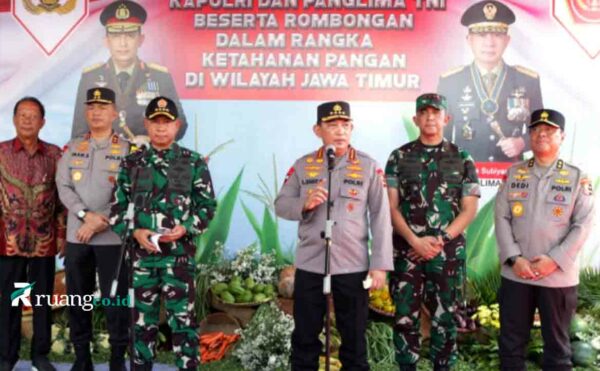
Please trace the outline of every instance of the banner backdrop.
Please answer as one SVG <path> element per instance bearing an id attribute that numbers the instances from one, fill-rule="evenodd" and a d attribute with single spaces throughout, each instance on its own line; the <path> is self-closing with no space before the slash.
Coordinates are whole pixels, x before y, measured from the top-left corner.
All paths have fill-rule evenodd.
<path id="1" fill-rule="evenodd" d="M 384 165 L 391 150 L 414 138 L 414 100 L 419 94 L 440 89 L 440 79 L 470 69 L 474 54 L 467 41 L 467 29 L 459 23 L 462 13 L 473 2 L 459 0 L 167 0 L 163 1 L 139 1 L 149 14 L 142 30 L 145 37 L 137 53 L 141 64 L 169 74 L 187 117 L 188 128 L 180 143 L 205 154 L 218 147 L 209 164 L 217 193 L 222 197 L 243 169 L 241 187 L 225 247 L 232 252 L 258 240 L 252 217 L 262 221 L 266 206 L 281 185 L 285 173 L 296 158 L 321 146 L 312 132 L 318 103 L 329 100 L 349 100 L 355 124 L 352 143 Z M 47 115 L 41 138 L 61 146 L 69 140 L 73 124 L 77 90 L 83 71 L 100 71 L 111 56 L 99 15 L 110 1 L 2 0 L 0 10 L 0 140 L 13 138 L 12 111 L 14 103 L 23 95 L 35 95 L 46 105 Z M 597 186 L 600 175 L 599 123 L 600 49 L 600 4 L 592 0 L 538 0 L 534 1 L 504 1 L 516 13 L 516 22 L 509 27 L 510 41 L 503 55 L 504 64 L 539 83 L 544 106 L 562 111 L 567 118 L 566 137 L 561 156 L 588 171 Z M 448 99 L 455 106 L 453 138 L 467 147 L 477 144 L 491 151 L 476 160 L 484 189 L 481 207 L 491 200 L 509 162 L 495 157 L 496 143 L 505 136 L 521 135 L 523 116 L 535 108 L 532 89 L 507 75 L 496 101 L 496 111 L 488 116 L 472 80 L 454 83 L 459 95 Z M 142 106 L 165 86 L 146 72 L 135 92 L 135 104 Z M 600 267 L 600 233 L 595 229 L 584 251 L 584 263 Z M 279 239 L 284 249 L 295 248 L 296 224 L 278 220 Z M 100 72 L 88 82 L 94 86 L 110 84 L 108 72 Z M 474 125 L 479 117 L 489 119 L 482 128 Z M 493 236 L 493 225 L 486 233 Z"/>

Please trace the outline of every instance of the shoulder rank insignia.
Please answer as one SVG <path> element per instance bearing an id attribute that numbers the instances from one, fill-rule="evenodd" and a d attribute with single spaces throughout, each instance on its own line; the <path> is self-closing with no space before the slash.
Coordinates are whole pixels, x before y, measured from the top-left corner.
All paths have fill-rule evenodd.
<path id="1" fill-rule="evenodd" d="M 87 73 L 94 70 L 99 68 L 103 66 L 105 64 L 103 63 L 97 63 L 95 64 L 84 68 L 82 72 L 85 73 Z"/>
<path id="2" fill-rule="evenodd" d="M 519 72 L 533 78 L 537 79 L 540 76 L 536 72 L 530 69 L 523 67 L 524 66 L 515 65 L 514 68 Z"/>
<path id="3" fill-rule="evenodd" d="M 154 70 L 160 71 L 161 72 L 168 73 L 168 69 L 164 66 L 154 63 L 148 62 L 147 65 L 150 68 Z"/>
<path id="4" fill-rule="evenodd" d="M 448 70 L 440 75 L 440 78 L 445 78 L 452 75 L 462 71 L 466 66 L 462 65 L 464 66 L 461 66 L 455 67 L 449 70 Z"/>

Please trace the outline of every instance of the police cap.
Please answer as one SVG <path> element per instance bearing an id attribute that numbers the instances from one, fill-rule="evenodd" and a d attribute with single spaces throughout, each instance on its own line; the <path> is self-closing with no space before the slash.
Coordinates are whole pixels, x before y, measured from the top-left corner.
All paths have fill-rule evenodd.
<path id="1" fill-rule="evenodd" d="M 498 1 L 482 1 L 474 4 L 465 11 L 461 19 L 461 24 L 468 27 L 470 33 L 507 33 L 509 25 L 515 22 L 515 15 L 509 7 Z"/>
<path id="2" fill-rule="evenodd" d="M 174 102 L 170 99 L 166 97 L 160 96 L 151 100 L 148 105 L 145 112 L 145 117 L 149 120 L 153 119 L 160 116 L 164 116 L 173 121 L 178 118 L 178 111 L 176 106 Z"/>
<path id="3" fill-rule="evenodd" d="M 109 33 L 131 32 L 139 30 L 146 20 L 147 14 L 144 8 L 139 4 L 135 2 L 127 0 L 118 0 L 108 5 L 102 12 L 100 16 L 100 21 L 106 28 Z"/>
<path id="4" fill-rule="evenodd" d="M 91 104 L 95 103 L 106 104 L 115 104 L 115 92 L 109 88 L 99 87 L 95 87 L 97 88 L 88 89 L 86 95 L 86 99 L 85 104 Z"/>
<path id="5" fill-rule="evenodd" d="M 531 121 L 528 127 L 530 128 L 535 126 L 539 124 L 546 124 L 552 126 L 557 127 L 564 131 L 565 119 L 563 115 L 559 112 L 555 110 L 549 109 L 541 109 L 534 111 L 531 115 Z"/>
<path id="6" fill-rule="evenodd" d="M 317 109 L 317 123 L 330 121 L 338 119 L 351 120 L 350 107 L 349 103 L 342 101 L 333 101 L 320 104 Z"/>

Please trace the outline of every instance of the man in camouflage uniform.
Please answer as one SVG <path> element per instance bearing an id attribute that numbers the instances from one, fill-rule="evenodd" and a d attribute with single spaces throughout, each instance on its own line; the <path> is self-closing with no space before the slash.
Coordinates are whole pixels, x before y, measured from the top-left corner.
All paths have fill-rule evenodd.
<path id="1" fill-rule="evenodd" d="M 417 100 L 414 121 L 420 130 L 420 138 L 393 151 L 386 165 L 386 172 L 394 236 L 394 258 L 395 270 L 392 274 L 391 289 L 396 306 L 394 340 L 396 347 L 396 358 L 402 370 L 416 370 L 420 346 L 419 336 L 421 303 L 425 304 L 432 318 L 431 341 L 431 357 L 436 371 L 448 370 L 456 360 L 456 326 L 454 315 L 457 305 L 457 295 L 463 279 L 463 267 L 466 256 L 463 231 L 475 216 L 480 190 L 473 160 L 467 152 L 443 139 L 443 129 L 448 121 L 446 99 L 439 94 L 423 94 Z"/>
<path id="2" fill-rule="evenodd" d="M 108 300 L 111 284 L 118 261 L 121 239 L 109 228 L 108 219 L 112 190 L 121 160 L 129 153 L 130 144 L 118 136 L 112 129 L 112 121 L 118 116 L 114 105 L 116 93 L 106 88 L 94 88 L 88 90 L 85 105 L 89 132 L 83 136 L 70 140 L 58 165 L 56 176 L 56 184 L 61 201 L 69 211 L 67 225 L 67 242 L 65 254 L 65 263 L 67 294 L 84 296 L 93 294 L 95 287 L 97 270 L 102 298 Z M 92 312 L 79 306 L 69 306 L 70 337 L 76 351 L 76 361 L 71 370 L 76 371 L 87 371 L 93 369 L 90 351 L 90 343 L 93 337 Z M 128 342 L 128 310 L 126 306 L 111 305 L 104 308 L 111 347 L 110 371 L 122 371 L 125 367 L 124 356 Z M 127 275 L 123 268 L 119 277 L 118 295 L 121 300 L 127 296 Z"/>
<path id="3" fill-rule="evenodd" d="M 187 124 L 172 78 L 166 67 L 153 63 L 141 61 L 138 57 L 138 50 L 145 40 L 145 36 L 142 32 L 142 26 L 145 22 L 147 17 L 146 10 L 139 4 L 133 1 L 125 0 L 117 0 L 105 7 L 100 15 L 100 21 L 106 29 L 105 44 L 112 57 L 106 62 L 93 65 L 84 69 L 79 84 L 76 100 L 71 137 L 73 138 L 84 135 L 87 131 L 83 107 L 86 90 L 95 87 L 106 87 L 116 92 L 116 108 L 118 113 L 125 118 L 128 127 L 137 138 L 136 143 L 146 134 L 143 123 L 144 110 L 150 100 L 160 95 L 170 97 L 176 102 L 182 127 L 179 131 L 176 138 L 181 139 L 186 132 Z M 123 129 L 119 127 L 120 120 L 114 120 L 113 129 L 120 134 L 124 134 Z"/>
<path id="4" fill-rule="evenodd" d="M 207 165 L 202 156 L 195 152 L 178 146 L 174 141 L 181 124 L 178 119 L 178 111 L 174 102 L 168 98 L 158 97 L 149 102 L 145 115 L 145 124 L 150 140 L 150 146 L 131 155 L 124 159 L 117 181 L 112 203 L 110 222 L 114 231 L 124 237 L 127 233 L 129 221 L 128 206 L 133 202 L 133 237 L 137 243 L 134 250 L 133 286 L 135 293 L 135 362 L 141 370 L 151 370 L 155 352 L 161 292 L 165 297 L 168 321 L 173 333 L 173 350 L 176 355 L 178 368 L 182 370 L 196 370 L 198 365 L 198 337 L 194 311 L 195 289 L 195 237 L 206 229 L 216 209 L 216 203 Z M 156 244 L 149 239 L 155 238 L 161 235 Z"/>
<path id="5" fill-rule="evenodd" d="M 323 328 L 326 305 L 326 297 L 323 292 L 323 284 L 325 261 L 325 241 L 322 236 L 326 224 L 328 167 L 329 161 L 334 161 L 330 185 L 332 206 L 330 215 L 335 224 L 332 228 L 331 263 L 331 289 L 335 311 L 336 324 L 341 336 L 340 358 L 345 370 L 368 370 L 365 334 L 368 314 L 368 292 L 362 284 L 368 273 L 372 280 L 372 289 L 380 288 L 385 284 L 386 272 L 392 269 L 391 227 L 388 202 L 382 170 L 370 156 L 353 148 L 350 143 L 353 127 L 349 103 L 337 101 L 320 104 L 317 111 L 317 121 L 313 128 L 314 133 L 322 140 L 323 147 L 298 159 L 288 173 L 284 184 L 275 201 L 276 214 L 286 219 L 299 221 L 299 235 L 300 241 L 296 250 L 296 270 L 294 292 L 294 317 L 295 327 L 292 336 L 292 371 L 317 370 L 322 345 L 318 338 Z M 333 158 L 327 158 L 326 147 L 335 147 Z M 368 247 L 369 229 L 372 237 L 371 254 Z"/>
<path id="6" fill-rule="evenodd" d="M 560 147 L 565 138 L 565 118 L 560 112 L 548 109 L 540 109 L 532 113 L 529 129 L 531 146 L 535 158 L 514 165 L 507 171 L 507 176 L 498 193 L 495 206 L 495 228 L 502 275 L 499 294 L 500 312 L 500 329 L 499 344 L 500 366 L 501 370 L 526 370 L 526 352 L 535 311 L 539 311 L 541 322 L 541 332 L 544 340 L 542 368 L 546 370 L 572 370 L 569 325 L 577 307 L 577 286 L 579 282 L 579 253 L 593 227 L 594 201 L 591 179 L 581 170 L 559 158 Z"/>

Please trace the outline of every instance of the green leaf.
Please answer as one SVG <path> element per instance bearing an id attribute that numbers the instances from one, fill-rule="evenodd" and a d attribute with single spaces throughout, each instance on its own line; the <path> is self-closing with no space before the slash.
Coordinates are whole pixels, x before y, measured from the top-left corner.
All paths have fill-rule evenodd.
<path id="1" fill-rule="evenodd" d="M 476 218 L 467 229 L 467 277 L 474 279 L 480 279 L 484 277 L 495 269 L 499 263 L 498 258 L 496 241 L 494 231 L 495 196 L 479 211 Z"/>
<path id="2" fill-rule="evenodd" d="M 226 193 L 218 203 L 217 209 L 215 215 L 208 228 L 197 240 L 197 248 L 195 260 L 197 264 L 215 263 L 218 258 L 213 252 L 217 243 L 224 245 L 228 236 L 235 204 L 237 200 L 244 170 L 242 169 Z"/>
<path id="3" fill-rule="evenodd" d="M 258 237 L 261 248 L 264 244 L 263 239 L 262 226 L 259 224 L 257 219 L 253 212 L 247 207 L 243 201 L 241 203 L 244 212 L 249 221 L 257 236 Z"/>
<path id="4" fill-rule="evenodd" d="M 407 135 L 408 141 L 412 141 L 416 140 L 419 136 L 419 131 L 417 127 L 414 123 L 410 118 L 403 117 L 403 124 Z"/>
<path id="5" fill-rule="evenodd" d="M 269 208 L 265 206 L 263 217 L 263 230 L 262 228 L 263 243 L 261 246 L 261 254 L 269 254 L 273 253 L 275 255 L 277 264 L 283 263 L 283 256 L 279 239 L 278 231 L 278 227 L 273 217 Z"/>

